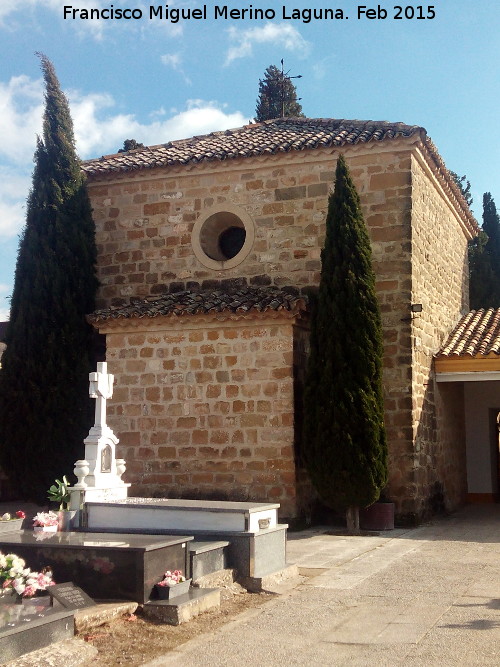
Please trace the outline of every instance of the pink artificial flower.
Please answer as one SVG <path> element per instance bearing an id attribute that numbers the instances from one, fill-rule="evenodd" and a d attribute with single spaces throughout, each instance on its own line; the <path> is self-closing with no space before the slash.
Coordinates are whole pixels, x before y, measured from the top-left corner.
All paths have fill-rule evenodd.
<path id="1" fill-rule="evenodd" d="M 51 511 L 47 512 L 41 512 L 37 513 L 33 519 L 33 525 L 38 527 L 51 526 L 57 526 L 59 520 L 58 515 Z"/>
<path id="2" fill-rule="evenodd" d="M 19 510 L 15 512 L 17 518 L 19 518 L 24 519 L 26 516 L 25 512 L 21 510 Z"/>
<path id="3" fill-rule="evenodd" d="M 164 574 L 164 579 L 158 583 L 158 585 L 170 587 L 175 585 L 186 580 L 183 575 L 181 570 L 176 570 L 172 572 L 167 570 Z"/>
<path id="4" fill-rule="evenodd" d="M 40 590 L 45 590 L 50 583 L 53 583 L 48 576 L 44 573 L 37 573 L 36 582 L 36 584 Z"/>
<path id="5" fill-rule="evenodd" d="M 23 597 L 31 597 L 35 594 L 38 589 L 36 585 L 27 585 L 23 593 Z"/>

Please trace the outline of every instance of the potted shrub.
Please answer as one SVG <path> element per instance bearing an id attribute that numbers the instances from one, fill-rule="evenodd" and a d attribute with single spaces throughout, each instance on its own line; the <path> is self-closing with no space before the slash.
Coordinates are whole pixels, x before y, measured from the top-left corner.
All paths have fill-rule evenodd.
<path id="1" fill-rule="evenodd" d="M 49 500 L 59 504 L 59 511 L 58 515 L 59 521 L 59 531 L 66 531 L 71 530 L 72 525 L 72 521 L 76 514 L 76 510 L 69 510 L 69 504 L 71 499 L 71 495 L 69 491 L 70 484 L 65 474 L 62 479 L 63 480 L 56 479 L 54 484 L 48 489 L 47 493 Z"/>
<path id="2" fill-rule="evenodd" d="M 23 522 L 26 516 L 24 512 L 20 510 L 15 513 L 15 516 L 11 516 L 11 514 L 7 513 L 3 514 L 0 518 L 0 534 L 14 531 L 18 531 L 22 529 Z"/>
<path id="3" fill-rule="evenodd" d="M 382 382 L 382 366 L 383 352 L 381 319 L 375 284 L 370 240 L 357 191 L 344 158 L 340 155 L 337 163 L 334 191 L 329 197 L 325 241 L 321 254 L 321 275 L 317 294 L 313 299 L 311 318 L 310 351 L 304 388 L 304 425 L 301 452 L 313 486 L 324 503 L 333 510 L 345 512 L 348 532 L 359 532 L 359 509 L 375 503 L 387 482 L 387 447 L 385 430 Z"/>
<path id="4" fill-rule="evenodd" d="M 57 532 L 58 529 L 59 519 L 58 515 L 54 512 L 50 511 L 48 512 L 41 512 L 37 513 L 33 519 L 33 530 L 36 532 Z"/>
<path id="5" fill-rule="evenodd" d="M 191 584 L 191 579 L 186 579 L 180 570 L 175 570 L 173 571 L 166 571 L 163 579 L 155 585 L 156 595 L 158 599 L 169 600 L 180 596 L 188 592 Z"/>

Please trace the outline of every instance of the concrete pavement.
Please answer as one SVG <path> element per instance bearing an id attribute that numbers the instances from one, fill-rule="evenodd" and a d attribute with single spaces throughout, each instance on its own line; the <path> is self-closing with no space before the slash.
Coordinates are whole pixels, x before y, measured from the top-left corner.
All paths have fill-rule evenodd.
<path id="1" fill-rule="evenodd" d="M 477 665 L 498 667 L 500 663 L 500 505 L 468 507 L 449 518 L 437 519 L 431 524 L 413 530 L 398 530 L 371 536 L 350 536 L 330 534 L 331 529 L 321 528 L 290 534 L 288 560 L 299 564 L 310 576 L 296 589 L 257 609 L 245 613 L 210 636 L 202 635 L 163 657 L 148 663 L 147 667 L 199 667 L 239 666 L 250 662 L 252 666 L 317 665 L 440 667 Z"/>

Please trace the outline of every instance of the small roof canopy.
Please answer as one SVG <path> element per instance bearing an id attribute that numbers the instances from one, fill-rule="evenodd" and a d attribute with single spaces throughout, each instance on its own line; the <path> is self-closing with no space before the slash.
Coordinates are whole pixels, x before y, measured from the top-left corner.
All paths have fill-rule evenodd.
<path id="1" fill-rule="evenodd" d="M 471 381 L 500 379 L 500 309 L 491 308 L 472 311 L 463 317 L 452 332 L 441 349 L 435 356 L 436 381 Z"/>

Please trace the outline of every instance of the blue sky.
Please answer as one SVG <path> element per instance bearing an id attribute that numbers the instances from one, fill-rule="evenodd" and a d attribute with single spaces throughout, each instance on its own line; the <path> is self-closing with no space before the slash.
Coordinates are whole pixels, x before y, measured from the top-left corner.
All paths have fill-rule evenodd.
<path id="1" fill-rule="evenodd" d="M 136 0 L 75 0 L 69 7 L 76 9 L 130 8 L 144 12 L 141 20 L 87 20 L 62 18 L 66 0 L 0 0 L 0 320 L 7 318 L 19 235 L 24 222 L 26 196 L 29 191 L 36 134 L 40 132 L 43 107 L 43 89 L 39 63 L 33 52 L 41 51 L 51 59 L 70 102 L 79 154 L 83 159 L 117 151 L 128 137 L 150 145 L 245 124 L 254 115 L 259 79 L 270 64 L 278 65 L 281 57 L 292 75 L 302 74 L 297 84 L 306 116 L 397 121 L 425 126 L 449 168 L 467 176 L 472 184 L 475 216 L 480 220 L 482 193 L 490 190 L 500 207 L 500 133 L 497 129 L 500 98 L 499 55 L 500 4 L 495 0 L 434 0 L 435 19 L 394 19 L 394 3 L 367 3 L 369 9 L 379 5 L 387 10 L 387 19 L 358 19 L 356 0 L 337 0 L 333 3 L 230 1 L 227 9 L 260 8 L 275 11 L 274 19 L 214 19 L 214 1 L 206 2 L 207 19 L 172 22 L 149 17 L 149 4 Z M 330 7 L 342 9 L 347 20 L 295 20 L 283 17 L 283 5 L 287 17 L 295 9 Z M 191 10 L 205 6 L 197 0 L 169 3 L 169 8 Z M 430 5 L 413 5 L 422 6 L 425 16 Z"/>

